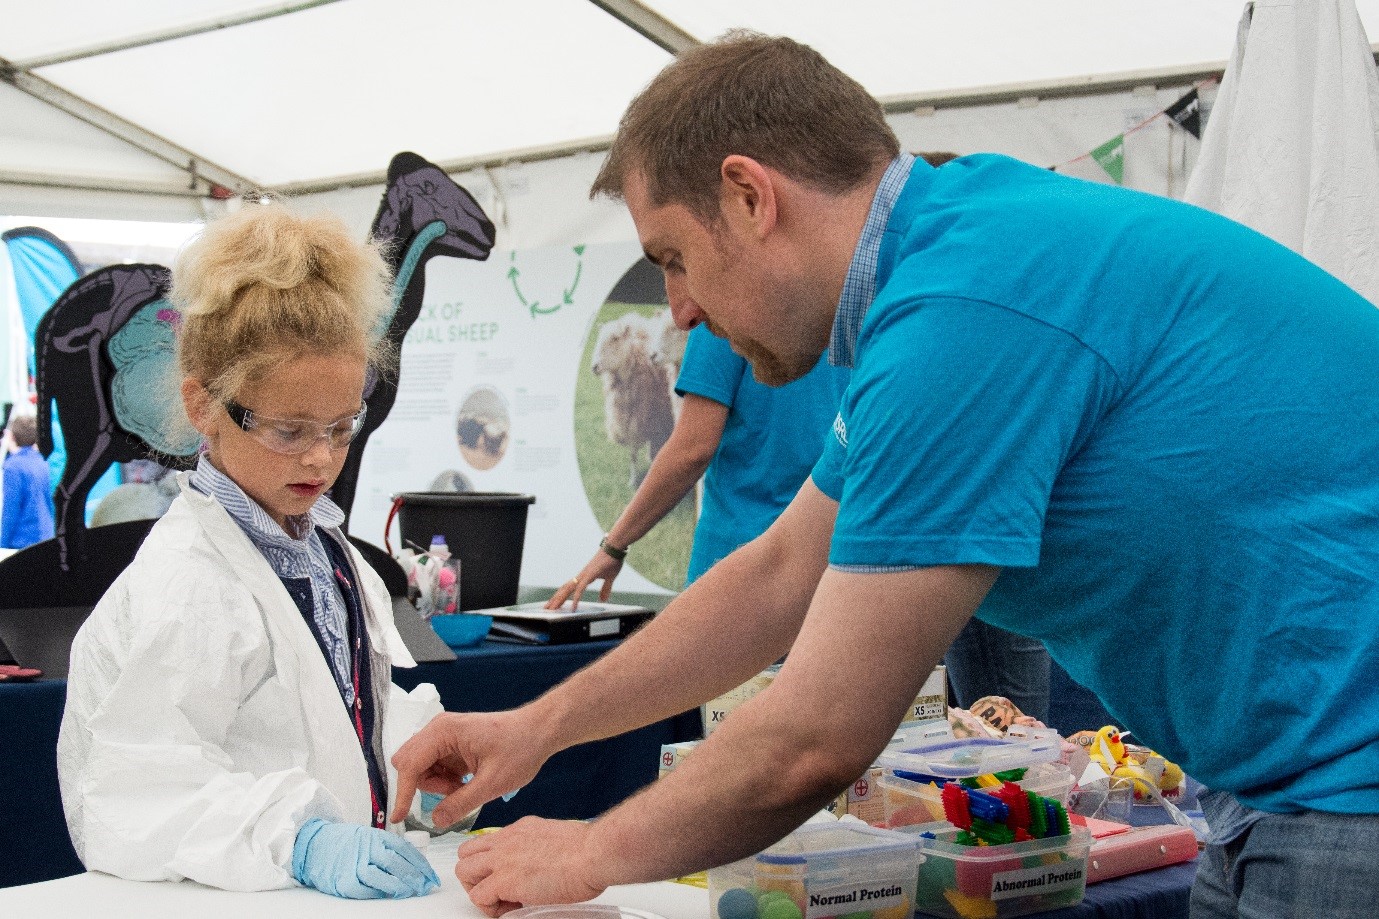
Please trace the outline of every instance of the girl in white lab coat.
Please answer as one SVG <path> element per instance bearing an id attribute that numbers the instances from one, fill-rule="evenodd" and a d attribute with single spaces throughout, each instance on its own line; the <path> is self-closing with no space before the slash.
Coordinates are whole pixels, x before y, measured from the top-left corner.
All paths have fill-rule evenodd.
<path id="1" fill-rule="evenodd" d="M 138 880 L 192 880 L 230 890 L 258 890 L 302 884 L 348 898 L 413 896 L 439 885 L 424 856 L 388 829 L 388 755 L 441 706 L 428 683 L 409 696 L 391 684 L 390 667 L 415 665 L 393 625 L 388 591 L 338 529 L 345 515 L 326 497 L 363 422 L 366 372 L 384 370 L 389 358 L 373 335 L 390 305 L 388 272 L 375 248 L 357 243 L 334 218 L 296 218 L 279 204 L 251 205 L 209 226 L 178 258 L 172 296 L 179 308 L 178 359 L 181 405 L 205 444 L 197 469 L 181 477 L 181 493 L 92 613 L 73 644 L 58 762 L 64 808 L 75 848 L 87 868 Z"/>

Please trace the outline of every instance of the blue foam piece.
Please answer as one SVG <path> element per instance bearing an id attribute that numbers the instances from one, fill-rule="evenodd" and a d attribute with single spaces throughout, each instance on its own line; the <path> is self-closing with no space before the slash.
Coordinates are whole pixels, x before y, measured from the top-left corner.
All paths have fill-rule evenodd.
<path id="1" fill-rule="evenodd" d="M 757 898 L 748 890 L 744 888 L 733 888 L 726 891 L 719 899 L 717 912 L 720 919 L 757 919 L 758 911 L 758 905 Z"/>
<path id="2" fill-rule="evenodd" d="M 969 800 L 969 812 L 971 816 L 1002 824 L 1006 822 L 1009 810 L 1008 805 L 996 798 L 986 793 L 973 789 L 967 789 Z"/>

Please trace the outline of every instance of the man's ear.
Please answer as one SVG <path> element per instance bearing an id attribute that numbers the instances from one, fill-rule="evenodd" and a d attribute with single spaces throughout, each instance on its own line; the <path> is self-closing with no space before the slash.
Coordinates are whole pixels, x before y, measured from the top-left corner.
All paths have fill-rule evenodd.
<path id="1" fill-rule="evenodd" d="M 721 166 L 720 213 L 730 224 L 742 229 L 759 239 L 764 237 L 776 227 L 778 221 L 776 176 L 759 162 L 746 156 L 734 154 L 725 158 Z"/>
<path id="2" fill-rule="evenodd" d="M 186 414 L 195 429 L 205 438 L 212 435 L 212 413 L 215 406 L 211 396 L 198 379 L 187 377 L 183 379 L 180 389 L 181 396 Z"/>

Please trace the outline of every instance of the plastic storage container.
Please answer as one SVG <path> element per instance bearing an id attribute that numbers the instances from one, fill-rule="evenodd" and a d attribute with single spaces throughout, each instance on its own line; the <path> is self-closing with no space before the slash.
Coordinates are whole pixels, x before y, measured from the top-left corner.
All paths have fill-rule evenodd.
<path id="1" fill-rule="evenodd" d="M 947 735 L 883 751 L 877 763 L 890 772 L 898 770 L 943 778 L 962 778 L 1031 766 L 1037 763 L 1058 760 L 1061 755 L 1062 739 L 1056 732 L 1042 731 L 1022 737 L 955 739 Z"/>
<path id="2" fill-rule="evenodd" d="M 921 841 L 918 837 L 850 822 L 831 822 L 805 825 L 761 854 L 710 871 L 708 879 L 712 919 L 816 919 L 866 913 L 874 919 L 910 919 L 914 911 Z"/>
<path id="3" fill-rule="evenodd" d="M 923 860 L 919 866 L 916 911 L 954 919 L 1001 919 L 1073 906 L 1081 902 L 1085 893 L 1090 836 L 1086 828 L 1074 826 L 1070 835 L 1009 844 L 979 847 L 960 845 L 953 841 L 959 831 L 945 821 L 904 827 L 905 834 L 913 834 L 921 841 Z"/>
<path id="4" fill-rule="evenodd" d="M 442 492 L 407 492 L 395 496 L 402 539 L 418 546 L 429 546 L 434 535 L 442 535 L 451 554 L 460 560 L 459 610 L 486 609 L 514 604 L 517 598 L 528 511 L 536 497 L 525 494 L 489 492 L 454 493 Z"/>
<path id="5" fill-rule="evenodd" d="M 883 773 L 878 780 L 886 824 L 892 828 L 913 824 L 944 820 L 945 816 L 941 796 L 941 785 L 937 782 L 918 781 L 892 773 Z M 1059 763 L 1043 763 L 1032 766 L 1018 783 L 1023 789 L 1057 801 L 1066 806 L 1075 780 L 1069 768 Z"/>

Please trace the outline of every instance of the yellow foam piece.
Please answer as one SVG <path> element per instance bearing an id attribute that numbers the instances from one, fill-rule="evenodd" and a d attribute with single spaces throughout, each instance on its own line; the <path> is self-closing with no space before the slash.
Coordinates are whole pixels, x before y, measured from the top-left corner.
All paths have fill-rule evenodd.
<path id="1" fill-rule="evenodd" d="M 706 871 L 689 875 L 675 879 L 676 883 L 697 887 L 703 889 L 708 889 L 708 877 Z"/>
<path id="2" fill-rule="evenodd" d="M 997 912 L 995 902 L 985 898 L 972 897 L 954 889 L 947 889 L 942 893 L 956 912 L 965 919 L 995 919 Z"/>

